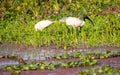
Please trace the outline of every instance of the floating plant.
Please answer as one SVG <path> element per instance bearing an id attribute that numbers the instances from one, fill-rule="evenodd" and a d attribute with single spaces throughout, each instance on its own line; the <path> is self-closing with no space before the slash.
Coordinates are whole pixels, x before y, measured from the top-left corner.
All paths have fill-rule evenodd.
<path id="1" fill-rule="evenodd" d="M 87 69 L 83 71 L 79 71 L 78 75 L 119 75 L 120 74 L 120 70 L 113 68 L 109 66 L 101 66 L 103 67 L 88 69 L 90 70 Z"/>
<path id="2" fill-rule="evenodd" d="M 73 52 L 72 54 L 68 54 L 58 55 L 54 57 L 53 58 L 57 59 L 57 63 L 51 62 L 36 62 L 38 63 L 33 62 L 25 63 L 26 64 L 22 63 L 21 63 L 17 65 L 6 66 L 5 69 L 8 70 L 15 72 L 19 74 L 20 71 L 25 70 L 23 71 L 34 70 L 38 70 L 36 69 L 41 70 L 53 70 L 57 68 L 70 68 L 75 67 L 90 66 L 97 65 L 99 62 L 95 59 L 101 59 L 110 57 L 115 56 L 120 56 L 120 52 L 118 51 L 115 52 L 107 51 L 103 53 L 91 52 L 83 53 L 85 52 Z M 89 74 L 89 72 L 90 71 L 86 70 L 83 72 L 80 71 L 78 75 L 85 74 Z M 103 68 L 103 67 L 96 72 L 100 73 L 102 73 L 104 71 Z M 67 58 L 73 58 L 77 60 L 70 60 Z M 68 60 L 70 61 L 61 61 L 62 59 Z M 107 68 L 106 66 L 105 69 L 106 70 L 110 69 L 109 67 Z M 96 73 L 94 73 L 96 74 L 98 73 Z"/>

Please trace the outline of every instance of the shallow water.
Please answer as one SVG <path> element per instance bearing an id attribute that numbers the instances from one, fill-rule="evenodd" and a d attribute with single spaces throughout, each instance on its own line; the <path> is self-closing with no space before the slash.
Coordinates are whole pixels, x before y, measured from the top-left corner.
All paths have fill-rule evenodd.
<path id="1" fill-rule="evenodd" d="M 47 50 L 38 48 L 29 48 L 26 50 L 21 50 L 19 47 L 18 49 L 10 47 L 11 48 L 6 47 L 6 48 L 1 47 L 0 50 L 0 55 L 2 56 L 10 54 L 11 55 L 17 55 L 15 56 L 20 57 L 24 60 L 31 61 L 37 61 L 38 60 L 43 61 L 49 59 L 47 58 L 51 58 L 57 55 L 61 55 L 65 53 L 71 54 L 71 53 L 75 51 L 86 52 L 84 53 L 89 52 L 94 52 L 101 53 L 105 53 L 106 50 L 111 50 L 111 52 L 115 51 L 114 52 L 120 51 L 120 49 L 118 48 L 109 48 L 111 47 L 105 48 L 101 48 L 89 49 L 85 48 L 87 49 L 83 48 L 85 49 L 79 49 L 75 50 L 77 49 L 69 50 L 64 50 L 62 49 L 58 50 L 52 49 L 48 50 L 50 49 Z M 8 63 L 8 61 L 6 62 L 0 61 L 0 67 L 2 67 L 6 65 L 19 64 L 18 61 L 12 60 L 11 59 Z"/>
<path id="2" fill-rule="evenodd" d="M 56 55 L 61 55 L 65 53 L 71 54 L 71 53 L 76 51 L 85 52 L 85 53 L 88 52 L 92 52 L 103 53 L 107 52 L 105 51 L 109 49 L 102 49 L 88 50 L 66 50 L 68 51 L 64 50 L 60 49 L 62 50 L 42 50 L 44 49 L 39 50 L 35 49 L 37 50 L 34 49 L 22 51 L 14 49 L 3 49 L 0 51 L 0 55 L 9 55 L 7 54 L 15 55 L 24 59 L 25 60 L 46 60 L 46 58 L 50 58 L 55 56 Z M 120 50 L 116 49 L 112 50 L 111 51 L 111 52 L 115 52 L 120 51 Z"/>
<path id="3" fill-rule="evenodd" d="M 16 65 L 20 63 L 18 61 L 10 60 L 8 61 L 0 61 L 0 68 L 2 68 L 9 65 Z"/>
<path id="4" fill-rule="evenodd" d="M 84 69 L 98 68 L 101 66 L 108 65 L 112 67 L 120 69 L 120 64 L 119 66 L 120 62 L 119 59 L 120 61 L 120 57 L 115 57 L 117 58 L 113 58 L 103 59 L 101 60 L 100 58 L 99 62 L 101 62 L 97 65 L 93 66 L 83 66 L 79 67 L 67 68 L 68 69 L 64 68 L 57 68 L 54 70 L 36 70 L 22 71 L 21 72 L 19 75 L 39 75 L 37 74 L 42 75 L 77 75 L 79 71 L 86 70 Z M 11 75 L 11 71 L 8 71 L 0 70 L 0 75 Z"/>

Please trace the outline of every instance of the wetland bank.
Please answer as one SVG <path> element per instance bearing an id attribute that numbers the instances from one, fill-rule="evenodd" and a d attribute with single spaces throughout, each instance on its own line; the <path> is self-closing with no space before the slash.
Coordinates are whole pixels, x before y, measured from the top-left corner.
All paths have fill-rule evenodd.
<path id="1" fill-rule="evenodd" d="M 82 1 L 76 0 L 65 0 L 61 1 L 57 0 L 41 1 L 37 0 L 33 1 L 25 0 L 17 1 L 19 0 L 11 0 L 9 1 L 4 0 L 0 1 L 0 12 L 1 10 L 0 17 L 0 75 L 37 75 L 35 74 L 44 75 L 85 75 L 89 74 L 93 75 L 101 75 L 112 74 L 116 73 L 116 75 L 119 75 L 120 71 L 120 31 L 120 7 L 119 0 L 105 0 L 107 1 L 102 0 L 98 1 L 99 0 L 80 0 Z M 65 23 L 60 23 L 59 20 L 60 18 L 72 16 L 78 17 L 83 14 L 87 14 L 93 21 L 95 26 L 92 26 L 90 22 L 86 21 L 85 25 L 81 28 L 74 28 L 71 26 L 67 27 Z M 36 23 L 44 19 L 50 19 L 58 21 L 45 29 L 42 31 L 35 31 L 34 26 Z M 88 57 L 90 58 L 86 58 L 86 56 Z"/>

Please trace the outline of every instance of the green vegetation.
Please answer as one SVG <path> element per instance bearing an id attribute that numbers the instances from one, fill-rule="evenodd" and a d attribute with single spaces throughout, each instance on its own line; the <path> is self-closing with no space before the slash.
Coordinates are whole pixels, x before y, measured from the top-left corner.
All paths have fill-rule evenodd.
<path id="1" fill-rule="evenodd" d="M 109 66 L 101 66 L 103 67 L 95 68 L 92 69 L 81 71 L 77 74 L 80 75 L 115 75 L 113 74 L 118 75 L 120 74 L 120 70 L 113 68 Z"/>
<path id="2" fill-rule="evenodd" d="M 71 53 L 73 54 L 68 54 L 56 55 L 54 58 L 58 60 L 63 59 L 76 58 L 80 59 L 81 60 L 94 59 L 100 59 L 104 58 L 115 57 L 120 56 L 120 51 L 112 52 L 108 50 L 106 51 L 103 52 L 105 53 L 91 52 L 86 52 L 85 53 L 83 52 L 76 51 Z"/>
<path id="3" fill-rule="evenodd" d="M 54 61 L 56 62 L 45 62 L 47 61 L 42 62 L 38 62 L 34 63 L 36 62 L 21 63 L 17 65 L 10 65 L 5 67 L 4 69 L 10 71 L 14 74 L 18 74 L 22 71 L 37 70 L 55 70 L 57 68 L 67 68 L 80 67 L 84 67 L 82 66 L 86 67 L 90 66 L 92 67 L 90 70 L 85 69 L 85 70 L 79 72 L 78 75 L 100 75 L 98 74 L 102 75 L 100 74 L 104 75 L 109 74 L 113 75 L 111 74 L 116 73 L 116 75 L 119 74 L 120 71 L 117 69 L 112 68 L 107 66 L 99 67 L 98 69 L 98 65 L 100 65 L 97 59 L 101 59 L 111 57 L 119 57 L 120 55 L 120 51 L 116 51 L 116 52 L 114 51 L 112 52 L 108 50 L 107 51 L 103 53 L 93 52 L 86 52 L 88 53 L 84 52 L 86 53 L 82 52 L 76 52 L 78 51 L 71 53 L 73 54 L 64 54 L 60 56 L 56 56 L 54 57 L 55 59 Z M 5 57 L 8 58 L 10 57 L 11 60 L 13 56 L 13 60 L 15 57 L 13 54 L 12 56 L 8 55 L 7 56 L 3 56 L 5 59 Z M 96 68 L 93 68 L 94 67 L 91 66 L 96 65 Z M 69 60 L 69 58 L 74 58 L 74 61 L 73 59 Z M 69 61 L 65 61 L 61 59 L 65 59 Z M 17 59 L 17 56 L 16 57 Z"/>
<path id="4" fill-rule="evenodd" d="M 77 51 L 73 52 L 70 54 L 65 53 L 61 55 L 54 55 L 53 58 L 57 60 L 66 59 L 71 59 L 71 58 L 83 60 L 92 59 L 90 60 L 96 59 L 100 59 L 114 57 L 119 57 L 120 55 L 120 51 L 112 51 L 112 52 L 109 50 L 106 51 L 98 53 L 100 52 L 81 52 Z M 18 55 L 9 54 L 8 55 L 4 55 L 2 56 L 1 54 L 0 58 L 5 58 L 15 60 L 22 61 L 24 61 L 22 58 L 17 56 Z M 51 58 L 53 57 L 49 57 L 49 59 Z M 46 56 L 45 56 L 46 58 L 48 57 Z M 23 63 L 24 63 L 25 62 L 23 62 Z"/>
<path id="5" fill-rule="evenodd" d="M 58 63 L 50 62 L 37 62 L 39 63 L 32 62 L 24 64 L 20 63 L 22 64 L 14 65 L 6 66 L 5 69 L 8 70 L 12 71 L 14 70 L 18 71 L 17 70 L 21 71 L 24 70 L 24 71 L 31 70 L 38 70 L 36 69 L 41 70 L 53 70 L 57 68 L 61 68 L 59 67 L 64 68 L 78 67 L 83 66 L 90 66 L 95 65 L 99 62 L 98 61 L 94 59 L 94 60 L 89 59 L 85 60 L 86 58 L 78 60 L 74 61 L 76 60 L 72 61 L 66 61 L 68 62 L 60 61 L 56 62 Z"/>
<path id="6" fill-rule="evenodd" d="M 79 71 L 78 75 L 113 75 L 114 73 L 115 75 L 119 75 L 120 74 L 120 70 L 111 67 L 109 66 L 103 66 L 98 68 L 86 69 L 84 71 Z M 9 67 L 7 67 L 8 70 L 10 70 L 11 67 L 14 67 L 14 70 L 11 71 L 12 74 L 19 75 L 21 71 L 21 70 L 18 69 L 18 66 L 11 66 L 11 67 L 10 66 Z M 24 70 L 29 70 L 29 67 L 28 68 L 26 67 L 24 68 Z M 39 69 L 43 70 L 42 68 Z M 15 70 L 16 68 L 17 70 Z M 33 64 L 32 64 L 33 65 Z M 34 67 L 34 66 L 33 66 Z M 33 70 L 34 70 L 34 69 Z"/>
<path id="7" fill-rule="evenodd" d="M 117 8 L 119 11 L 120 7 L 120 1 L 118 0 L 71 0 L 48 0 L 50 1 L 44 0 L 36 0 L 32 1 L 26 0 L 1 0 L 0 3 L 0 12 L 1 10 L 0 19 L 0 42 L 7 42 L 14 43 L 31 45 L 36 46 L 48 46 L 52 44 L 53 45 L 60 48 L 61 47 L 65 49 L 69 47 L 76 46 L 76 48 L 79 44 L 83 43 L 87 43 L 89 45 L 96 46 L 101 45 L 120 46 L 120 23 L 119 18 L 120 14 L 117 12 Z M 86 24 L 82 28 L 74 29 L 76 28 L 69 27 L 69 31 L 67 28 L 64 23 L 60 23 L 58 22 L 53 24 L 49 27 L 45 29 L 42 31 L 35 31 L 34 26 L 39 20 L 48 19 L 58 20 L 63 17 L 69 16 L 73 16 L 78 17 L 83 14 L 86 14 L 90 16 L 90 17 L 94 22 L 95 26 L 93 28 L 92 25 L 87 20 Z M 113 13 L 112 11 L 111 8 L 115 9 Z M 107 14 L 105 13 L 106 11 L 107 13 Z"/>
<path id="8" fill-rule="evenodd" d="M 37 70 L 35 69 L 42 70 L 46 70 L 50 69 L 48 70 L 53 70 L 57 68 L 61 68 L 59 67 L 64 68 L 69 68 L 73 67 L 86 66 L 90 66 L 95 65 L 99 62 L 96 60 L 89 60 L 91 61 L 87 60 L 89 61 L 83 60 L 85 61 L 75 61 L 63 62 L 59 62 L 56 64 L 57 63 L 47 62 L 40 62 L 36 63 L 32 62 L 25 64 L 14 65 L 8 66 L 5 67 L 6 70 L 25 70 L 23 71 L 32 70 Z"/>

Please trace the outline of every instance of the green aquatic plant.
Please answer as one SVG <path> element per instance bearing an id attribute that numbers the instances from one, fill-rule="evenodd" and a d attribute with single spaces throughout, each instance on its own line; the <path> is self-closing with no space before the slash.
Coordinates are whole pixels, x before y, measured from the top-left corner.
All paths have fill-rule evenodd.
<path id="1" fill-rule="evenodd" d="M 27 64 L 31 70 L 34 70 L 38 68 L 36 67 L 38 67 L 36 63 L 32 62 L 31 62 Z"/>
<path id="2" fill-rule="evenodd" d="M 109 66 L 104 66 L 97 68 L 93 68 L 89 70 L 87 69 L 83 71 L 79 71 L 78 75 L 87 75 L 85 74 L 90 75 L 106 75 L 110 74 L 111 75 L 116 74 L 114 75 L 119 75 L 120 71 L 117 69 L 113 68 Z"/>
<path id="3" fill-rule="evenodd" d="M 13 75 L 18 75 L 22 72 L 19 70 L 15 70 L 10 73 Z"/>
<path id="4" fill-rule="evenodd" d="M 46 68 L 50 70 L 54 70 L 56 65 L 52 63 L 49 63 L 48 67 Z"/>
<path id="5" fill-rule="evenodd" d="M 6 66 L 5 69 L 12 72 L 13 73 L 20 74 L 21 71 L 37 70 L 54 70 L 58 68 L 67 68 L 80 67 L 91 66 L 99 64 L 99 61 L 95 59 L 101 59 L 105 58 L 114 57 L 116 56 L 117 58 L 120 54 L 120 52 L 118 51 L 112 51 L 108 50 L 102 53 L 96 52 L 79 52 L 77 51 L 70 54 L 65 54 L 57 56 L 57 58 L 56 57 L 52 57 L 56 59 L 57 59 L 57 64 L 56 62 L 40 62 L 34 63 L 36 62 L 30 62 L 25 64 L 21 63 L 17 65 Z M 78 75 L 91 74 L 104 74 L 102 75 L 109 74 L 113 74 L 115 71 L 116 73 L 117 74 L 119 74 L 119 72 L 117 72 L 116 71 L 118 71 L 108 66 L 106 66 L 108 67 L 104 66 L 97 69 L 93 69 L 89 70 L 80 71 Z M 70 60 L 68 59 L 70 58 L 74 58 L 76 60 Z M 62 61 L 62 59 L 67 60 L 68 60 L 70 61 Z"/>
<path id="6" fill-rule="evenodd" d="M 75 58 L 79 57 L 83 54 L 82 53 L 78 51 L 74 51 L 76 52 L 73 52 L 72 56 Z"/>

